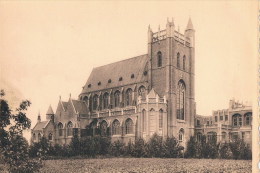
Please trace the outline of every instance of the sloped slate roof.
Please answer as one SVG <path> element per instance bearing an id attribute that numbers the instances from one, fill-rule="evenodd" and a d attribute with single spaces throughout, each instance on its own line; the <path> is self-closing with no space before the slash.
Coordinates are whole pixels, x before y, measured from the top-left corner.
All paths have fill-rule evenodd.
<path id="1" fill-rule="evenodd" d="M 49 121 L 41 121 L 43 122 L 38 122 L 33 129 L 34 130 L 41 130 L 47 125 Z"/>
<path id="2" fill-rule="evenodd" d="M 66 112 L 67 109 L 68 103 L 69 102 L 66 102 L 62 101 L 62 104 Z"/>
<path id="3" fill-rule="evenodd" d="M 91 73 L 82 91 L 82 93 L 86 93 L 94 91 L 101 90 L 108 88 L 112 88 L 125 85 L 142 82 L 147 81 L 147 76 L 149 75 L 143 75 L 144 71 L 147 71 L 147 66 L 148 58 L 147 54 L 135 57 L 121 61 L 106 65 L 94 68 Z M 122 81 L 118 81 L 120 77 L 122 77 Z M 109 79 L 111 79 L 111 83 L 107 83 Z M 131 78 L 132 73 L 134 76 L 134 78 Z M 98 85 L 99 81 L 102 84 Z M 91 84 L 91 87 L 88 87 L 89 84 Z"/>
<path id="4" fill-rule="evenodd" d="M 72 102 L 75 108 L 75 110 L 81 114 L 88 114 L 88 109 L 86 103 L 83 101 L 76 100 L 72 100 Z"/>

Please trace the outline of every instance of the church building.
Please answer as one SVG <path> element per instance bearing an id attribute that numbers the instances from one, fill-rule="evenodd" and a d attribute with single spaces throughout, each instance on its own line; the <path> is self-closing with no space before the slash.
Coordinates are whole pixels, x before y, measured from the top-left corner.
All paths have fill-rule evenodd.
<path id="1" fill-rule="evenodd" d="M 118 140 L 122 140 L 127 143 L 129 140 L 133 141 L 138 137 L 148 140 L 152 135 L 156 133 L 164 138 L 173 136 L 177 138 L 181 145 L 185 145 L 191 135 L 194 135 L 196 108 L 194 96 L 195 92 L 194 85 L 195 65 L 195 31 L 190 18 L 184 33 L 177 31 L 173 20 L 167 21 L 166 28 L 162 30 L 154 31 L 148 26 L 148 33 L 147 54 L 141 55 L 128 59 L 102 66 L 94 68 L 81 92 L 76 100 L 70 97 L 68 101 L 62 101 L 60 98 L 55 114 L 50 106 L 46 116 L 47 121 L 40 121 L 40 116 L 37 124 L 32 130 L 32 142 L 37 142 L 43 135 L 54 144 L 69 144 L 74 134 L 80 137 L 91 135 L 111 136 L 112 141 Z"/>

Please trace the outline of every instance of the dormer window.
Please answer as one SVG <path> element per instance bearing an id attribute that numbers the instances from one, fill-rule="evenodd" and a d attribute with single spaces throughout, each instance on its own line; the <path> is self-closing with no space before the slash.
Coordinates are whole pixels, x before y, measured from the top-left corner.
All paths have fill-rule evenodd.
<path id="1" fill-rule="evenodd" d="M 89 83 L 88 88 L 91 88 L 91 84 L 90 85 Z"/>
<path id="2" fill-rule="evenodd" d="M 120 76 L 119 81 L 122 81 L 124 79 L 121 77 Z"/>
<path id="3" fill-rule="evenodd" d="M 99 87 L 101 84 L 101 82 L 98 82 Z"/>
<path id="4" fill-rule="evenodd" d="M 133 75 L 132 73 L 131 78 L 134 78 L 134 74 Z"/>
<path id="5" fill-rule="evenodd" d="M 143 74 L 145 77 L 147 75 L 147 71 L 144 71 Z"/>
<path id="6" fill-rule="evenodd" d="M 110 78 L 108 81 L 108 83 L 111 83 L 112 82 Z"/>

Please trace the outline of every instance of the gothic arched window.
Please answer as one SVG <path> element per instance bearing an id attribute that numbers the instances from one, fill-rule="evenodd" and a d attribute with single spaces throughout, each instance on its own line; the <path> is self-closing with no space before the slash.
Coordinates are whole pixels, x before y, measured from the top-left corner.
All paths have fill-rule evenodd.
<path id="1" fill-rule="evenodd" d="M 184 120 L 185 118 L 185 93 L 186 91 L 184 82 L 181 79 L 178 83 L 177 92 L 177 119 Z"/>
<path id="2" fill-rule="evenodd" d="M 217 139 L 217 133 L 215 132 L 208 132 L 207 135 L 208 141 L 218 140 Z"/>
<path id="3" fill-rule="evenodd" d="M 130 89 L 127 89 L 126 94 L 126 106 L 130 106 L 132 103 L 132 89 L 128 88 Z"/>
<path id="4" fill-rule="evenodd" d="M 186 56 L 184 54 L 183 59 L 183 70 L 185 70 L 186 62 Z"/>
<path id="5" fill-rule="evenodd" d="M 198 142 L 201 142 L 202 137 L 202 133 L 198 132 L 196 135 L 196 138 Z"/>
<path id="6" fill-rule="evenodd" d="M 163 110 L 161 108 L 159 111 L 159 128 L 162 128 L 163 126 Z"/>
<path id="7" fill-rule="evenodd" d="M 145 88 L 146 87 L 143 86 L 139 87 L 138 92 L 138 96 L 141 96 L 142 99 L 146 99 L 146 93 Z"/>
<path id="8" fill-rule="evenodd" d="M 180 53 L 178 51 L 177 56 L 177 67 L 180 68 Z"/>
<path id="9" fill-rule="evenodd" d="M 251 125 L 252 117 L 252 113 L 246 113 L 245 115 L 245 119 L 244 122 L 245 120 L 245 125 Z"/>
<path id="10" fill-rule="evenodd" d="M 63 125 L 64 124 L 60 123 L 58 125 L 58 130 L 59 136 L 63 136 Z"/>
<path id="11" fill-rule="evenodd" d="M 105 109 L 109 108 L 108 107 L 109 102 L 108 104 L 109 99 L 109 95 L 106 91 L 106 93 L 104 93 L 103 98 L 103 108 Z"/>
<path id="12" fill-rule="evenodd" d="M 93 100 L 93 110 L 97 110 L 98 104 L 98 95 L 94 95 Z"/>
<path id="13" fill-rule="evenodd" d="M 143 121 L 142 122 L 143 132 L 146 132 L 146 110 L 143 110 L 142 113 L 142 119 Z"/>
<path id="14" fill-rule="evenodd" d="M 120 91 L 117 90 L 114 94 L 114 103 L 115 107 L 119 107 L 120 101 Z"/>
<path id="15" fill-rule="evenodd" d="M 114 120 L 112 124 L 112 134 L 115 135 L 120 135 L 120 122 L 118 120 Z"/>
<path id="16" fill-rule="evenodd" d="M 83 102 L 84 100 L 87 105 L 88 105 L 88 98 L 89 97 L 85 96 L 83 98 Z"/>
<path id="17" fill-rule="evenodd" d="M 179 132 L 179 142 L 183 142 L 184 138 L 184 129 L 180 129 Z"/>
<path id="18" fill-rule="evenodd" d="M 67 136 L 72 136 L 73 134 L 73 126 L 72 122 L 69 122 L 67 125 Z"/>
<path id="19" fill-rule="evenodd" d="M 107 129 L 108 125 L 107 122 L 103 120 L 100 124 L 100 130 L 101 136 L 107 136 Z"/>
<path id="20" fill-rule="evenodd" d="M 157 67 L 161 67 L 162 65 L 162 53 L 159 51 L 157 54 Z"/>
<path id="21" fill-rule="evenodd" d="M 90 111 L 92 111 L 92 109 L 93 103 L 92 105 L 93 101 L 93 100 L 91 96 L 90 95 L 89 101 L 89 105 L 88 106 Z"/>
<path id="22" fill-rule="evenodd" d="M 38 137 L 38 141 L 42 140 L 41 139 L 41 134 L 39 132 Z"/>
<path id="23" fill-rule="evenodd" d="M 133 134 L 133 121 L 129 118 L 128 118 L 125 123 L 125 130 L 126 134 Z"/>
<path id="24" fill-rule="evenodd" d="M 240 114 L 236 114 L 232 116 L 233 124 L 233 126 L 242 126 L 242 116 Z"/>
<path id="25" fill-rule="evenodd" d="M 52 139 L 52 135 L 53 137 L 52 133 L 49 133 L 48 138 L 49 141 L 53 140 Z"/>
<path id="26" fill-rule="evenodd" d="M 36 136 L 34 132 L 33 137 L 33 141 L 37 140 L 36 139 Z"/>

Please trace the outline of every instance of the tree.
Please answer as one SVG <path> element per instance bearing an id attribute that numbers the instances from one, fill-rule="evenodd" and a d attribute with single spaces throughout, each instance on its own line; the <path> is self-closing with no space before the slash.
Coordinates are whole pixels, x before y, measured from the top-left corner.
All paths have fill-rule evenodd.
<path id="1" fill-rule="evenodd" d="M 7 101 L 3 98 L 5 94 L 4 90 L 1 90 L 0 93 L 0 153 L 2 158 L 3 156 L 4 163 L 8 165 L 9 172 L 32 172 L 40 168 L 41 163 L 34 161 L 30 160 L 29 157 L 28 147 L 28 143 L 25 138 L 22 137 L 22 133 L 24 129 L 29 129 L 31 125 L 31 121 L 27 118 L 26 113 L 27 109 L 31 104 L 31 102 L 27 100 L 21 102 L 20 106 L 16 110 L 15 112 L 10 109 Z"/>

